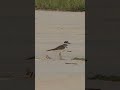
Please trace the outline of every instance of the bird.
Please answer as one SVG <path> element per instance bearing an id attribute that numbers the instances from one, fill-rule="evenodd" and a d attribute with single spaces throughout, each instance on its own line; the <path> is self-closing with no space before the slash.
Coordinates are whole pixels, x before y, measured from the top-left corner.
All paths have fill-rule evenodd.
<path id="1" fill-rule="evenodd" d="M 72 44 L 67 41 L 64 41 L 64 44 L 58 46 L 58 47 L 52 49 L 46 50 L 49 51 L 59 51 L 59 56 L 61 61 L 62 59 L 61 51 L 62 53 L 67 47 L 68 49 L 67 45 L 68 47 L 68 44 Z"/>

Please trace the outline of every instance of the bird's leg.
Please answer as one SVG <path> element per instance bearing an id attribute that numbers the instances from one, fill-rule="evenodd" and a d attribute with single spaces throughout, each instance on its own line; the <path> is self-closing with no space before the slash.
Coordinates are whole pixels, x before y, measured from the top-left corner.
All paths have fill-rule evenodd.
<path id="1" fill-rule="evenodd" d="M 61 61 L 62 60 L 62 56 L 60 51 L 59 56 Z"/>
<path id="2" fill-rule="evenodd" d="M 64 60 L 62 57 L 61 51 L 59 54 L 60 60 Z"/>

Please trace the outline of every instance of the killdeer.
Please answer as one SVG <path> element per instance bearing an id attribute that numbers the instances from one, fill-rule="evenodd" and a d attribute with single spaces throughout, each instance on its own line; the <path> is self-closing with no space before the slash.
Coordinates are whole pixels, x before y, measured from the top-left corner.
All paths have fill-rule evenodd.
<path id="1" fill-rule="evenodd" d="M 72 44 L 67 41 L 64 41 L 64 44 L 61 45 L 53 49 L 47 50 L 48 51 L 59 51 L 59 56 L 61 61 L 63 59 L 61 54 L 65 49 L 66 47 L 67 49 L 68 44 Z"/>

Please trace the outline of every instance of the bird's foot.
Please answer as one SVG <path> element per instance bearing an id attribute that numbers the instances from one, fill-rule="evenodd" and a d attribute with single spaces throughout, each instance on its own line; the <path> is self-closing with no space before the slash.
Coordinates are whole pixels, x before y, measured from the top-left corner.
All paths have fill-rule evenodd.
<path id="1" fill-rule="evenodd" d="M 71 51 L 66 51 L 69 52 L 73 52 Z"/>

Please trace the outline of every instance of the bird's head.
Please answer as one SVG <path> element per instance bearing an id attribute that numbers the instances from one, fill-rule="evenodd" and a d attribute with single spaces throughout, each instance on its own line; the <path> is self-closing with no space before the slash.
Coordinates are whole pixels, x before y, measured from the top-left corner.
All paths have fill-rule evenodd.
<path id="1" fill-rule="evenodd" d="M 64 41 L 64 44 L 72 44 L 67 41 Z"/>

